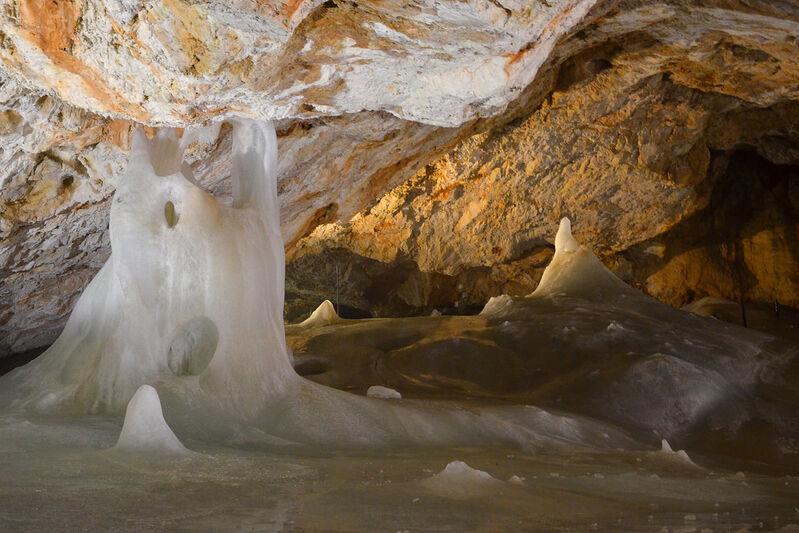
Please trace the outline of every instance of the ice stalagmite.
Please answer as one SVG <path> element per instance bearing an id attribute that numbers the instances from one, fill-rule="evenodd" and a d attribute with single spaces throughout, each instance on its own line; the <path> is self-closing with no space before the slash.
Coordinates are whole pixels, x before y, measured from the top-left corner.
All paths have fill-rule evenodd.
<path id="1" fill-rule="evenodd" d="M 556 252 L 569 253 L 575 252 L 580 248 L 580 244 L 573 238 L 571 231 L 571 220 L 565 217 L 561 219 L 555 240 L 555 246 Z"/>
<path id="2" fill-rule="evenodd" d="M 119 450 L 154 453 L 181 454 L 188 452 L 169 427 L 164 419 L 162 409 L 158 395 L 155 389 L 148 385 L 141 385 L 128 404 L 122 430 L 115 448 Z"/>
<path id="3" fill-rule="evenodd" d="M 502 489 L 503 482 L 491 476 L 488 472 L 473 468 L 464 462 L 456 460 L 451 462 L 439 473 L 423 480 L 421 483 L 423 487 L 440 496 L 455 498 L 463 498 L 484 496 Z"/>
<path id="4" fill-rule="evenodd" d="M 607 269 L 592 251 L 578 243 L 571 234 L 571 224 L 568 218 L 562 218 L 555 240 L 555 253 L 552 260 L 545 270 L 537 288 L 530 296 L 537 297 L 549 296 L 567 293 L 572 296 L 579 296 L 591 299 L 601 299 L 608 296 L 615 296 L 621 291 L 630 290 L 628 286 Z"/>
<path id="5" fill-rule="evenodd" d="M 329 300 L 325 300 L 316 308 L 308 318 L 299 324 L 299 326 L 306 328 L 323 326 L 342 322 L 342 320 L 337 313 L 333 304 Z"/>
<path id="6" fill-rule="evenodd" d="M 63 408 L 75 411 L 120 412 L 141 383 L 165 382 L 162 391 L 177 387 L 215 396 L 225 410 L 243 416 L 254 416 L 270 397 L 281 395 L 295 377 L 285 348 L 282 319 L 284 264 L 275 186 L 276 138 L 271 124 L 240 120 L 234 126 L 232 179 L 235 205 L 229 208 L 192 183 L 183 172 L 182 153 L 194 133 L 190 131 L 179 137 L 176 130 L 160 130 L 152 141 L 139 130 L 135 132 L 128 167 L 117 188 L 110 212 L 110 237 L 113 254 L 82 295 L 60 337 L 44 355 L 11 378 L 22 384 L 19 402 L 43 410 Z M 199 380 L 179 381 L 175 378 L 198 374 Z"/>
<path id="7" fill-rule="evenodd" d="M 668 442 L 667 439 L 662 439 L 661 444 L 660 456 L 683 463 L 694 467 L 699 468 L 690 458 L 685 450 L 679 450 L 675 451 Z"/>

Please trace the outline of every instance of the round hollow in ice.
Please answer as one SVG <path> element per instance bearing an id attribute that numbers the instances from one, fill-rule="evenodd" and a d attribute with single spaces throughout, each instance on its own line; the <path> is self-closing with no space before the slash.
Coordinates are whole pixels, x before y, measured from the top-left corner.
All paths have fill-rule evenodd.
<path id="1" fill-rule="evenodd" d="M 367 391 L 367 397 L 373 398 L 388 399 L 400 399 L 402 398 L 401 394 L 397 391 L 392 388 L 376 385 L 369 387 Z"/>
<path id="2" fill-rule="evenodd" d="M 122 429 L 115 449 L 127 451 L 176 454 L 183 454 L 188 452 L 172 431 L 164 419 L 161 404 L 157 391 L 151 385 L 141 385 L 128 404 Z"/>
<path id="3" fill-rule="evenodd" d="M 165 203 L 164 208 L 164 214 L 166 222 L 168 227 L 172 228 L 176 226 L 178 219 L 178 215 L 174 203 L 170 200 Z"/>
<path id="4" fill-rule="evenodd" d="M 330 300 L 324 300 L 312 313 L 308 318 L 298 325 L 302 327 L 319 327 L 337 323 L 344 321 L 342 320 L 337 313 L 334 306 Z"/>
<path id="5" fill-rule="evenodd" d="M 205 370 L 211 361 L 217 348 L 219 340 L 218 330 L 214 322 L 207 317 L 201 316 L 190 320 L 181 326 L 168 348 L 168 364 L 173 373 L 177 375 L 199 375 Z"/>

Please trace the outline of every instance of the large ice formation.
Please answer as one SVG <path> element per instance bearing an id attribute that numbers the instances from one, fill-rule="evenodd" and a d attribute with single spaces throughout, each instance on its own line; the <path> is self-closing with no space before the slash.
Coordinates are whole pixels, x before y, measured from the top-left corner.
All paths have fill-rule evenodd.
<path id="1" fill-rule="evenodd" d="M 160 130 L 151 141 L 140 130 L 135 133 L 128 167 L 117 188 L 109 217 L 112 255 L 82 295 L 60 337 L 47 352 L 28 365 L 4 377 L 0 393 L 0 404 L 11 403 L 17 410 L 121 413 L 141 384 L 156 386 L 173 429 L 178 435 L 223 440 L 254 428 L 259 435 L 328 446 L 506 444 L 527 447 L 589 445 L 618 447 L 634 444 L 624 432 L 599 422 L 521 406 L 503 406 L 462 409 L 445 404 L 382 401 L 337 391 L 305 380 L 294 373 L 285 343 L 283 319 L 284 251 L 280 230 L 276 178 L 277 150 L 273 125 L 243 119 L 233 123 L 232 171 L 233 201 L 229 207 L 195 185 L 182 153 L 197 131 Z M 580 257 L 581 249 L 560 260 L 558 254 L 545 275 L 553 286 L 566 274 L 555 273 L 561 263 Z M 328 301 L 308 321 L 329 322 L 337 318 Z"/>
<path id="2" fill-rule="evenodd" d="M 571 224 L 568 218 L 562 218 L 555 240 L 555 253 L 550 263 L 544 272 L 537 288 L 530 296 L 540 297 L 562 294 L 600 300 L 607 295 L 618 295 L 621 291 L 630 290 L 628 286 L 605 267 L 596 255 L 592 251 L 578 243 L 571 234 Z"/>
<path id="3" fill-rule="evenodd" d="M 120 450 L 129 451 L 156 453 L 182 454 L 188 451 L 174 434 L 164 419 L 161 404 L 156 390 L 151 385 L 141 385 L 128 404 L 122 430 L 115 448 Z"/>

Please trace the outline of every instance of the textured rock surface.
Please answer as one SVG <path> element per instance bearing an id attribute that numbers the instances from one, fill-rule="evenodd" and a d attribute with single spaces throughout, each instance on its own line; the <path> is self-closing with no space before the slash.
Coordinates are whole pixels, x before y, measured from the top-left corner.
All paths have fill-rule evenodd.
<path id="1" fill-rule="evenodd" d="M 764 51 L 768 46 L 744 47 L 718 27 L 718 34 L 704 26 L 701 38 L 691 43 L 675 40 L 674 28 L 627 34 L 576 54 L 564 62 L 551 81 L 552 93 L 526 116 L 498 128 L 472 135 L 348 222 L 322 225 L 300 243 L 290 273 L 295 269 L 327 271 L 323 285 L 345 287 L 343 303 L 383 314 L 425 311 L 457 302 L 461 311 L 479 308 L 490 296 L 502 293 L 522 295 L 532 291 L 552 251 L 547 239 L 562 215 L 578 220 L 578 237 L 595 249 L 625 279 L 675 306 L 706 295 L 724 296 L 799 306 L 799 137 L 796 129 L 799 107 L 794 99 L 799 75 L 797 48 L 790 38 L 770 46 L 787 49 L 780 59 Z M 615 29 L 630 13 L 606 20 L 595 33 Z M 370 267 L 371 260 L 395 265 L 392 276 L 387 269 Z M 358 279 L 369 269 L 374 273 L 372 283 Z M 732 24 L 734 19 L 717 18 L 713 24 Z M 357 279 L 350 288 L 341 271 Z M 342 266 L 321 264 L 333 256 Z"/>
<path id="2" fill-rule="evenodd" d="M 537 67 L 545 61 L 557 39 L 578 24 L 597 0 L 557 0 L 533 2 L 475 0 L 439 3 L 435 1 L 334 3 L 320 0 L 211 1 L 202 3 L 174 0 L 147 2 L 132 0 L 7 0 L 0 21 L 5 41 L 0 55 L 7 70 L 59 95 L 69 103 L 107 115 L 118 115 L 144 122 L 186 122 L 234 112 L 253 113 L 269 119 L 300 115 L 334 115 L 370 110 L 384 110 L 403 118 L 452 127 L 478 115 L 491 115 L 500 110 L 535 78 Z"/>
<path id="3" fill-rule="evenodd" d="M 55 338 L 76 296 L 107 257 L 107 202 L 125 160 L 132 121 L 180 125 L 239 113 L 280 119 L 282 225 L 290 259 L 287 315 L 295 318 L 338 293 L 341 304 L 370 314 L 426 313 L 435 308 L 478 309 L 491 294 L 531 292 L 552 252 L 547 239 L 562 213 L 579 220 L 578 234 L 623 276 L 676 306 L 706 294 L 736 299 L 743 285 L 748 298 L 799 305 L 795 165 L 799 165 L 797 121 L 799 90 L 799 8 L 792 2 L 668 1 L 427 2 L 206 2 L 105 0 L 6 0 L 0 14 L 0 149 L 0 354 L 35 348 Z M 221 155 L 230 135 L 223 127 L 218 143 L 196 145 L 196 155 L 211 151 L 210 164 L 194 163 L 194 174 L 210 191 L 227 196 L 229 163 Z M 731 228 L 728 221 L 741 218 L 744 228 Z M 739 218 L 736 205 L 749 206 Z"/>

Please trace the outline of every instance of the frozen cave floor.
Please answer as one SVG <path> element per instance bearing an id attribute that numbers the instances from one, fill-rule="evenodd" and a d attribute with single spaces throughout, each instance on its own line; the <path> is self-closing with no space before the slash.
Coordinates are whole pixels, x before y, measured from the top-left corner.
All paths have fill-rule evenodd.
<path id="1" fill-rule="evenodd" d="M 118 531 L 323 530 L 353 531 L 590 530 L 712 529 L 779 528 L 799 523 L 799 477 L 694 468 L 659 452 L 625 451 L 523 454 L 514 449 L 441 448 L 413 450 L 326 452 L 276 446 L 251 448 L 212 447 L 189 440 L 185 444 L 200 453 L 178 459 L 119 454 L 97 449 L 114 445 L 119 429 L 118 420 L 85 418 L 72 421 L 2 421 L 0 432 L 0 470 L 5 473 L 0 488 L 0 530 L 21 531 L 110 530 Z M 446 466 L 456 460 L 492 476 L 487 480 L 467 475 L 446 476 Z"/>
<path id="2" fill-rule="evenodd" d="M 403 400 L 375 400 L 387 402 L 438 400 L 467 408 L 501 404 L 528 404 L 593 417 L 626 430 L 651 449 L 633 450 L 547 449 L 529 453 L 514 447 L 402 447 L 338 450 L 277 440 L 247 439 L 222 445 L 188 437 L 182 443 L 193 452 L 184 456 L 124 453 L 114 449 L 123 423 L 118 416 L 59 417 L 3 415 L 0 419 L 0 530 L 27 531 L 88 529 L 129 531 L 282 530 L 410 531 L 533 530 L 688 530 L 791 529 L 799 523 L 799 479 L 794 448 L 796 441 L 796 345 L 774 337 L 671 309 L 630 290 L 602 299 L 555 293 L 533 298 L 501 298 L 479 316 L 346 320 L 306 327 L 288 326 L 287 335 L 298 371 L 313 380 L 362 395 L 375 384 L 401 391 Z M 691 463 L 676 453 L 660 451 L 660 438 L 667 438 L 674 450 L 687 449 Z M 466 471 L 447 476 L 456 460 Z"/>
<path id="3" fill-rule="evenodd" d="M 194 452 L 184 456 L 122 453 L 114 449 L 123 424 L 119 417 L 0 416 L 0 530 L 28 531 L 81 529 L 133 531 L 282 530 L 410 531 L 419 530 L 680 530 L 794 529 L 799 522 L 799 477 L 794 453 L 796 421 L 796 345 L 714 320 L 672 310 L 631 290 L 599 302 L 562 294 L 501 300 L 479 316 L 352 320 L 286 330 L 298 371 L 315 381 L 363 395 L 374 384 L 401 391 L 402 402 L 432 399 L 463 406 L 521 403 L 590 416 L 627 430 L 650 449 L 598 450 L 583 448 L 526 452 L 515 447 L 426 447 L 335 450 L 284 441 L 246 440 L 219 445 L 188 437 L 182 443 Z M 664 436 L 675 450 L 687 449 L 691 462 L 659 448 Z M 455 461 L 467 471 L 446 475 Z"/>
<path id="4" fill-rule="evenodd" d="M 670 308 L 608 277 L 597 276 L 562 293 L 556 278 L 543 293 L 524 298 L 499 297 L 491 301 L 481 315 L 352 320 L 336 319 L 285 328 L 296 371 L 309 379 L 362 396 L 375 384 L 398 391 L 402 398 L 373 399 L 391 406 L 435 403 L 473 411 L 500 405 L 528 405 L 592 419 L 630 434 L 640 447 L 596 449 L 580 445 L 529 450 L 500 446 L 395 446 L 339 448 L 243 434 L 220 443 L 178 432 L 187 455 L 127 452 L 115 448 L 123 426 L 120 416 L 0 415 L 0 530 L 27 531 L 88 529 L 129 531 L 282 530 L 402 531 L 547 530 L 683 531 L 792 530 L 799 528 L 798 397 L 797 345 L 790 341 Z M 164 411 L 168 423 L 176 414 Z"/>

